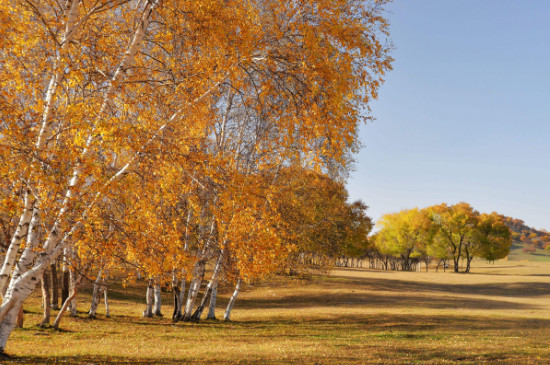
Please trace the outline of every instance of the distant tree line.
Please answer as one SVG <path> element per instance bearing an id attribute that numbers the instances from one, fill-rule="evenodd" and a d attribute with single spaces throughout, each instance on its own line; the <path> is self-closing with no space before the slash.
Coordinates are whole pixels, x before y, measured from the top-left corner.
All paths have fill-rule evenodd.
<path id="1" fill-rule="evenodd" d="M 369 260 L 371 267 L 381 266 L 386 269 L 410 271 L 416 269 L 421 263 L 425 264 L 426 270 L 431 260 L 438 260 L 437 268 L 442 265 L 445 270 L 448 263 L 453 265 L 454 272 L 459 272 L 461 268 L 461 261 L 465 263 L 463 271 L 470 272 L 472 260 L 476 257 L 491 261 L 507 257 L 512 243 L 512 232 L 506 224 L 505 217 L 494 212 L 489 214 L 479 213 L 467 203 L 462 202 L 454 205 L 440 204 L 421 209 L 416 208 L 384 215 L 377 224 L 379 229 L 371 238 L 372 246 L 366 255 Z"/>

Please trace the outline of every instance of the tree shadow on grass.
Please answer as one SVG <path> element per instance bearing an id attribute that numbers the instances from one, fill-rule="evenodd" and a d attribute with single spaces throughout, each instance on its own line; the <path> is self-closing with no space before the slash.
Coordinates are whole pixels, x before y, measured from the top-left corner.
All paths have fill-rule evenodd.
<path id="1" fill-rule="evenodd" d="M 242 299 L 239 306 L 243 308 L 295 308 L 333 307 L 337 310 L 341 310 L 346 307 L 385 308 L 398 308 L 461 309 L 505 310 L 532 310 L 540 308 L 535 305 L 480 298 L 468 298 L 457 296 L 433 297 L 424 295 L 404 294 L 390 294 L 384 295 L 373 293 L 362 293 L 343 292 L 334 294 L 318 293 L 287 295 L 274 298 L 266 298 Z"/>
<path id="2" fill-rule="evenodd" d="M 509 297 L 534 297 L 550 295 L 550 283 L 540 282 L 490 283 L 468 284 L 466 275 L 464 284 L 454 284 L 430 282 L 424 282 L 392 279 L 374 278 L 352 278 L 344 276 L 332 275 L 325 280 L 326 287 L 335 289 L 345 283 L 346 287 L 352 289 L 365 289 L 378 291 L 401 292 L 437 292 L 455 294 L 479 295 Z"/>

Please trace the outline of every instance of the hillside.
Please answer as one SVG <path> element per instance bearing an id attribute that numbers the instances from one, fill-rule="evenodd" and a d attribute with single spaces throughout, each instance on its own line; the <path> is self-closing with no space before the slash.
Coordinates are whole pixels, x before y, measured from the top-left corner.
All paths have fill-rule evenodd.
<path id="1" fill-rule="evenodd" d="M 513 243 L 510 254 L 508 258 L 511 260 L 545 261 L 550 261 L 550 233 L 544 230 L 540 230 L 527 226 L 523 220 L 510 217 L 503 216 L 506 223 L 512 231 L 513 239 Z"/>

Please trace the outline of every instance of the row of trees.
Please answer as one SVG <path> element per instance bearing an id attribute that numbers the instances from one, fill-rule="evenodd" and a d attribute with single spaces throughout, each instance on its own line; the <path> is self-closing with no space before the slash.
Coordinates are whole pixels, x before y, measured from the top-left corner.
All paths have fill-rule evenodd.
<path id="1" fill-rule="evenodd" d="M 509 252 L 512 242 L 512 234 L 504 217 L 494 212 L 490 214 L 479 213 L 466 203 L 460 203 L 453 205 L 442 204 L 420 209 L 412 209 L 385 215 L 378 221 L 379 230 L 372 238 L 379 253 L 401 259 L 401 270 L 411 270 L 412 260 L 421 260 L 428 264 L 432 258 L 440 260 L 445 265 L 448 260 L 452 260 L 455 272 L 459 272 L 461 259 L 466 262 L 464 271 L 469 273 L 472 260 L 477 257 L 492 261 L 506 257 Z"/>
<path id="2" fill-rule="evenodd" d="M 178 300 L 184 318 L 201 315 L 195 302 L 208 267 L 211 275 L 205 290 L 207 298 L 221 279 L 234 284 L 237 292 L 242 283 L 279 269 L 291 257 L 302 262 L 321 252 L 339 253 L 333 242 L 348 241 L 345 250 L 353 251 L 370 222 L 365 216 L 363 204 L 343 205 L 330 198 L 315 202 L 314 183 L 341 193 L 341 185 L 331 182 L 342 176 L 357 145 L 357 128 L 368 102 L 374 98 L 391 61 L 387 42 L 388 25 L 382 14 L 386 0 L 245 1 L 229 0 L 68 0 L 60 1 L 8 0 L 0 3 L 0 212 L 5 253 L 0 272 L 0 351 L 4 349 L 25 300 L 29 297 L 50 265 L 62 256 L 71 273 L 72 289 L 63 306 L 69 306 L 84 278 L 95 279 L 114 269 L 140 273 L 154 289 L 165 283 L 187 283 L 187 301 Z M 333 232 L 335 226 L 349 227 L 341 220 L 322 212 L 326 208 L 358 222 L 358 226 Z M 313 247 L 312 239 L 320 232 L 327 234 L 321 249 Z"/>

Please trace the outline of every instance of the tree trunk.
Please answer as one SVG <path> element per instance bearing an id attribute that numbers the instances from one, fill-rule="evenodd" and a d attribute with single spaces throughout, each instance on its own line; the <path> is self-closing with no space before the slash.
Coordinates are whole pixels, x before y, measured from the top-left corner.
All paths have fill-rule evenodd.
<path id="1" fill-rule="evenodd" d="M 172 316 L 173 321 L 179 321 L 181 318 L 182 303 L 183 303 L 185 288 L 185 279 L 186 278 L 182 277 L 181 284 L 181 289 L 178 285 L 178 279 L 176 274 L 174 270 L 172 284 L 174 303 L 173 315 Z"/>
<path id="2" fill-rule="evenodd" d="M 230 319 L 230 315 L 236 300 L 241 288 L 242 280 L 239 278 L 237 281 L 235 289 L 227 305 L 224 315 L 224 319 L 225 321 L 229 321 Z"/>
<path id="3" fill-rule="evenodd" d="M 59 281 L 57 271 L 57 266 L 56 261 L 50 265 L 51 273 L 51 280 L 52 296 L 51 301 L 53 309 L 58 310 L 59 308 Z"/>
<path id="4" fill-rule="evenodd" d="M 70 304 L 70 303 L 75 297 L 77 293 L 77 288 L 76 284 L 72 290 L 72 291 L 63 304 L 60 311 L 59 311 L 57 316 L 53 324 L 53 329 L 58 329 L 64 314 L 67 310 Z"/>
<path id="5" fill-rule="evenodd" d="M 461 238 L 457 248 L 457 255 L 453 257 L 454 265 L 454 272 L 457 273 L 459 272 L 459 267 L 460 259 L 462 255 L 463 243 L 463 238 Z"/>
<path id="6" fill-rule="evenodd" d="M 43 303 L 43 318 L 39 325 L 39 326 L 44 328 L 50 324 L 51 308 L 51 303 L 50 292 L 49 288 L 50 280 L 48 270 L 45 270 L 42 278 L 41 283 Z"/>
<path id="7" fill-rule="evenodd" d="M 470 271 L 471 263 L 473 259 L 473 257 L 468 256 L 467 259 L 467 265 L 465 271 L 467 273 L 471 272 Z"/>
<path id="8" fill-rule="evenodd" d="M 186 283 L 185 276 L 182 276 L 181 282 L 181 286 L 180 288 L 178 301 L 179 303 L 178 313 L 177 314 L 178 320 L 182 318 L 182 314 L 183 304 L 185 299 Z"/>
<path id="9" fill-rule="evenodd" d="M 72 290 L 74 293 L 72 300 L 71 298 L 69 309 L 70 307 L 70 315 L 73 317 L 77 317 L 76 292 L 75 288 L 77 284 L 76 281 L 77 281 L 75 272 L 72 268 L 69 272 L 69 277 L 70 281 L 69 283 L 70 287 L 70 291 Z"/>
<path id="10" fill-rule="evenodd" d="M 218 282 L 216 281 L 212 289 L 212 292 L 210 297 L 209 310 L 207 316 L 207 320 L 216 320 L 215 311 L 216 304 L 217 298 L 218 286 Z"/>
<path id="11" fill-rule="evenodd" d="M 178 286 L 173 286 L 173 290 L 174 306 L 172 318 L 173 321 L 178 321 L 179 319 L 179 313 L 181 310 L 181 302 L 179 301 L 180 295 L 180 290 Z"/>
<path id="12" fill-rule="evenodd" d="M 25 207 L 20 219 L 17 227 L 13 235 L 9 246 L 5 255 L 3 264 L 0 270 L 0 293 L 4 298 L 8 286 L 10 275 L 12 274 L 21 245 L 23 239 L 27 235 L 29 227 L 31 223 L 31 219 L 33 215 L 35 202 L 30 198 L 31 192 L 26 190 L 24 199 L 25 203 Z"/>
<path id="13" fill-rule="evenodd" d="M 99 304 L 101 292 L 100 283 L 103 269 L 100 269 L 100 270 L 96 279 L 94 283 L 92 296 L 90 309 L 88 313 L 89 318 L 96 318 L 97 309 Z"/>
<path id="14" fill-rule="evenodd" d="M 157 316 L 161 316 L 162 318 L 161 305 L 161 289 L 159 284 L 155 284 L 153 289 L 154 295 L 154 315 Z"/>
<path id="15" fill-rule="evenodd" d="M 153 281 L 149 279 L 146 294 L 146 308 L 144 312 L 143 313 L 143 317 L 153 317 L 153 304 L 154 300 L 153 287 Z"/>
<path id="16" fill-rule="evenodd" d="M 5 346 L 10 335 L 16 325 L 16 322 L 18 322 L 18 316 L 19 316 L 22 304 L 14 300 L 6 309 L 4 317 L 0 323 L 0 353 L 3 353 Z"/>
<path id="17" fill-rule="evenodd" d="M 110 318 L 110 310 L 108 300 L 108 296 L 107 287 L 105 286 L 103 287 L 104 301 L 106 312 L 106 317 L 109 318 Z"/>
<path id="18" fill-rule="evenodd" d="M 195 264 L 194 275 L 191 283 L 189 287 L 188 296 L 183 316 L 183 321 L 188 321 L 192 318 L 194 303 L 197 297 L 204 276 L 205 266 L 205 260 L 200 260 Z"/>

